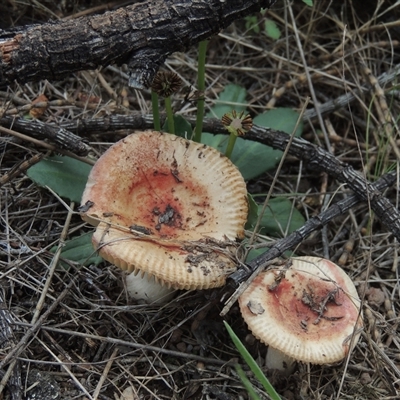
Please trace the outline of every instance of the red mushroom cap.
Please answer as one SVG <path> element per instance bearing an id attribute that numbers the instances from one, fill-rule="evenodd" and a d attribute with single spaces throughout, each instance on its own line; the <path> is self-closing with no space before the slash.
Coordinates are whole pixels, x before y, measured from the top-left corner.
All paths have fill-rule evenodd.
<path id="1" fill-rule="evenodd" d="M 126 270 L 146 272 L 161 283 L 177 288 L 205 288 L 223 285 L 227 274 L 235 270 L 235 240 L 243 237 L 248 208 L 246 186 L 240 173 L 230 161 L 213 148 L 172 135 L 151 131 L 129 135 L 109 148 L 100 158 L 92 169 L 81 203 L 90 207 L 81 217 L 94 225 L 98 225 L 93 237 L 93 243 L 105 259 Z"/>
<path id="2" fill-rule="evenodd" d="M 351 280 L 343 270 L 331 261 L 315 257 L 299 257 L 292 259 L 292 265 L 286 271 L 284 267 L 274 268 L 259 274 L 245 291 L 239 299 L 239 303 L 242 315 L 249 328 L 258 339 L 296 360 L 318 364 L 333 363 L 341 360 L 350 352 L 351 337 L 354 332 L 353 344 L 357 343 L 362 325 L 360 314 L 360 301 L 355 287 Z"/>

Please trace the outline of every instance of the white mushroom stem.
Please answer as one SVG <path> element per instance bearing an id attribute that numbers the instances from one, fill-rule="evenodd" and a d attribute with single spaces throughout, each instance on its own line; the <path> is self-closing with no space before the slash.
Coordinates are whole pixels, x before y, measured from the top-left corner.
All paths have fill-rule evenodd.
<path id="1" fill-rule="evenodd" d="M 167 303 L 171 300 L 175 293 L 175 289 L 164 286 L 158 283 L 153 277 L 149 277 L 147 273 L 141 274 L 130 273 L 126 277 L 126 285 L 128 293 L 130 297 L 136 300 L 142 300 L 149 304 L 155 304 L 162 305 Z"/>
<path id="2" fill-rule="evenodd" d="M 265 361 L 267 369 L 273 369 L 281 371 L 285 375 L 289 375 L 294 371 L 295 365 L 296 360 L 288 356 L 279 350 L 278 350 L 270 346 L 269 345 Z"/>

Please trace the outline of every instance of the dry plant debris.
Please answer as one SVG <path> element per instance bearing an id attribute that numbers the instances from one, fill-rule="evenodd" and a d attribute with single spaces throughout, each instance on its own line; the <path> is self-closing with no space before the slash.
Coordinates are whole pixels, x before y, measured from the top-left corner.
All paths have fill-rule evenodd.
<path id="1" fill-rule="evenodd" d="M 40 381 L 59 388 L 56 399 L 122 399 L 126 396 L 141 399 L 244 399 L 248 396 L 231 366 L 238 356 L 222 327 L 219 313 L 223 306 L 220 291 L 186 293 L 162 308 L 129 302 L 122 284 L 121 272 L 108 264 L 84 267 L 71 263 L 63 269 L 50 249 L 89 229 L 75 212 L 76 204 L 69 204 L 35 185 L 24 175 L 24 171 L 49 151 L 66 151 L 50 139 L 28 140 L 11 134 L 18 130 L 12 124 L 5 128 L 2 121 L 0 151 L 1 168 L 0 293 L 1 377 L 0 390 L 4 399 L 39 399 Z M 304 138 L 317 144 L 373 181 L 389 170 L 398 171 L 400 141 L 397 123 L 400 111 L 398 86 L 400 34 L 400 6 L 394 1 L 377 2 L 356 0 L 339 2 L 320 0 L 311 9 L 300 2 L 279 1 L 266 16 L 277 24 L 282 33 L 281 39 L 273 40 L 245 29 L 244 21 L 239 21 L 210 40 L 206 68 L 206 104 L 210 106 L 226 84 L 234 82 L 248 88 L 248 110 L 252 115 L 274 106 L 300 109 L 310 96 Z M 286 379 L 267 371 L 277 390 L 287 399 L 397 399 L 400 388 L 399 282 L 399 244 L 371 211 L 366 202 L 348 211 L 308 237 L 295 250 L 296 254 L 329 258 L 343 267 L 355 283 L 361 300 L 365 326 L 358 344 L 343 363 L 327 366 L 300 364 L 294 374 Z M 43 108 L 39 122 L 61 124 L 96 118 L 151 112 L 150 92 L 130 90 L 125 70 L 110 67 L 97 71 L 81 71 L 63 80 L 11 86 L 0 94 L 0 117 L 26 117 L 34 109 Z M 352 194 L 329 175 L 320 173 L 295 157 L 288 157 L 275 185 L 274 194 L 289 197 L 308 219 L 317 216 L 332 203 Z M 53 18 L 86 15 L 120 5 L 125 2 L 68 0 L 60 2 L 32 1 L 30 6 L 13 0 L 0 3 L 0 27 L 4 29 L 23 23 L 43 22 Z M 125 127 L 86 133 L 83 129 L 78 132 L 97 156 L 132 131 Z M 167 60 L 167 68 L 173 71 L 189 86 L 196 83 L 196 50 L 175 54 Z M 252 338 L 234 304 L 226 318 L 262 366 L 267 349 Z M 195 113 L 195 105 L 188 96 L 175 97 L 174 108 L 177 113 L 191 116 Z M 273 176 L 272 172 L 248 183 L 248 190 L 254 193 L 267 192 Z M 399 202 L 397 185 L 384 193 L 397 208 Z M 259 237 L 254 246 L 271 245 L 275 239 Z"/>

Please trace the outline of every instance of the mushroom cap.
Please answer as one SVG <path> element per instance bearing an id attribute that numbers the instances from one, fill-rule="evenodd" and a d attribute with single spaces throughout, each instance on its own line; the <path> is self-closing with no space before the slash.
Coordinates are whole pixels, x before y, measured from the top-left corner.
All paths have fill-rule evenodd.
<path id="1" fill-rule="evenodd" d="M 266 344 L 299 361 L 321 364 L 332 363 L 340 361 L 349 353 L 351 344 L 355 345 L 358 340 L 362 323 L 360 312 L 360 301 L 354 284 L 344 271 L 331 261 L 316 257 L 298 257 L 292 259 L 292 265 L 286 271 L 284 266 L 271 269 L 258 275 L 244 292 L 239 299 L 241 313 L 249 328 L 256 337 Z M 351 336 L 354 332 L 353 342 L 351 342 Z"/>
<path id="2" fill-rule="evenodd" d="M 234 259 L 235 241 L 243 237 L 248 210 L 246 186 L 241 174 L 231 161 L 213 148 L 172 135 L 153 131 L 147 131 L 130 135 L 111 146 L 98 160 L 90 173 L 81 203 L 88 206 L 81 218 L 97 227 L 93 237 L 93 243 L 103 258 L 126 270 L 146 272 L 160 283 L 180 289 L 202 289 L 224 285 L 226 276 L 235 270 L 236 264 Z"/>

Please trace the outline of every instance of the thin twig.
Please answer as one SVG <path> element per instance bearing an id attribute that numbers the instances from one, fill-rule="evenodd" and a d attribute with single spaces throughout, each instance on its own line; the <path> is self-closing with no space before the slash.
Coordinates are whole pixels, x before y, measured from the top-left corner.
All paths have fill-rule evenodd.
<path id="1" fill-rule="evenodd" d="M 109 372 L 114 362 L 119 350 L 118 347 L 116 347 L 110 357 L 105 367 L 94 392 L 92 398 L 93 400 L 97 400 L 103 385 L 103 384 L 107 378 Z"/>

